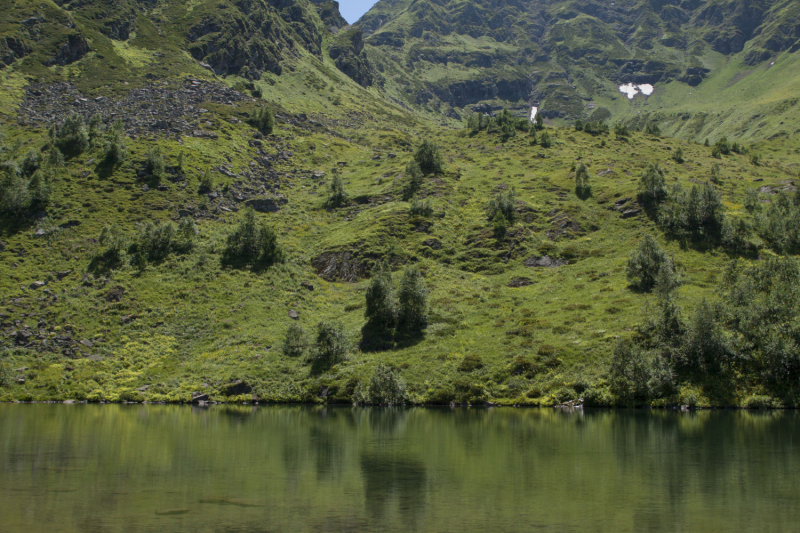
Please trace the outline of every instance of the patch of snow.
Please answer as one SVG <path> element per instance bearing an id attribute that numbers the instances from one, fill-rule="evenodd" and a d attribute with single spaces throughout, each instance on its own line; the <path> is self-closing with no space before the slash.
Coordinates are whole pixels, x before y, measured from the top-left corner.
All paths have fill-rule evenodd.
<path id="1" fill-rule="evenodd" d="M 632 84 L 627 84 L 619 87 L 620 92 L 626 94 L 629 99 L 633 99 L 638 93 L 638 89 Z"/>
<path id="2" fill-rule="evenodd" d="M 531 110 L 530 121 L 534 121 L 537 113 L 538 113 L 538 107 L 532 107 Z"/>
<path id="3" fill-rule="evenodd" d="M 646 96 L 650 96 L 654 91 L 653 85 L 649 84 L 645 84 L 635 85 L 632 83 L 628 83 L 619 87 L 620 92 L 624 93 L 631 100 L 640 92 Z"/>

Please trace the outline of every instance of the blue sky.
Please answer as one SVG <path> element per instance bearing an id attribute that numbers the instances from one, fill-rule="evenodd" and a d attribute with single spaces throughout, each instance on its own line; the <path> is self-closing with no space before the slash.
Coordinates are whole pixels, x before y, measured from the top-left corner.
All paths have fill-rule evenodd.
<path id="1" fill-rule="evenodd" d="M 345 20 L 350 24 L 354 23 L 375 4 L 377 0 L 339 0 L 340 11 Z"/>

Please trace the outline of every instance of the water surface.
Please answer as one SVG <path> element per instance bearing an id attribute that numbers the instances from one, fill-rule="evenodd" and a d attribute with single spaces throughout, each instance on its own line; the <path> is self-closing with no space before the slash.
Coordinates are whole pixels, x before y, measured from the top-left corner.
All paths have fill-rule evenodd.
<path id="1" fill-rule="evenodd" d="M 714 412 L 590 411 L 569 414 L 547 409 L 357 409 L 347 408 L 216 406 L 207 409 L 182 406 L 101 405 L 0 405 L 0 528 L 4 533 L 75 532 L 447 532 L 583 532 L 796 531 L 800 522 L 800 421 L 796 412 Z"/>

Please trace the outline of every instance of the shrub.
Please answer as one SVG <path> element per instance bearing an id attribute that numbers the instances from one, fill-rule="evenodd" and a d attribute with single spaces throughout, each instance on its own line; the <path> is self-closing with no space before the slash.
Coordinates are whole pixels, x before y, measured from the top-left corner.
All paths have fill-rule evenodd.
<path id="1" fill-rule="evenodd" d="M 39 208 L 44 208 L 49 204 L 54 176 L 52 170 L 36 170 L 28 184 L 29 197 L 32 207 Z"/>
<path id="2" fill-rule="evenodd" d="M 772 407 L 773 402 L 771 397 L 764 395 L 751 395 L 745 399 L 742 403 L 742 405 L 745 409 L 754 410 L 768 409 Z"/>
<path id="3" fill-rule="evenodd" d="M 664 230 L 677 236 L 691 235 L 696 238 L 701 235 L 714 237 L 718 237 L 724 224 L 723 206 L 720 195 L 710 183 L 706 182 L 702 187 L 694 186 L 687 192 L 678 185 L 675 185 L 666 202 L 661 206 L 658 219 L 659 224 Z"/>
<path id="4" fill-rule="evenodd" d="M 657 277 L 662 266 L 666 264 L 674 271 L 674 266 L 664 250 L 659 245 L 655 238 L 648 234 L 635 250 L 631 252 L 627 265 L 626 272 L 628 280 L 635 286 L 643 290 L 649 290 L 655 286 Z"/>
<path id="5" fill-rule="evenodd" d="M 428 291 L 422 274 L 416 266 L 411 266 L 406 268 L 401 279 L 398 294 L 399 306 L 397 324 L 398 332 L 409 335 L 419 335 L 427 327 L 428 319 L 427 299 Z"/>
<path id="6" fill-rule="evenodd" d="M 714 146 L 717 150 L 719 154 L 724 155 L 730 155 L 731 151 L 730 145 L 727 137 L 723 137 L 717 141 Z M 719 156 L 714 156 L 717 157 Z"/>
<path id="7" fill-rule="evenodd" d="M 86 129 L 83 117 L 77 114 L 71 114 L 64 122 L 55 134 L 55 145 L 65 154 L 76 155 L 81 153 L 89 147 L 89 136 Z"/>
<path id="8" fill-rule="evenodd" d="M 433 209 L 427 201 L 419 201 L 416 199 L 412 199 L 411 204 L 408 211 L 410 216 L 415 217 L 423 217 L 425 218 L 433 216 Z"/>
<path id="9" fill-rule="evenodd" d="M 148 221 L 141 230 L 136 245 L 136 250 L 138 258 L 142 263 L 146 260 L 155 261 L 163 260 L 174 249 L 176 238 L 176 229 L 173 223 L 160 221 L 152 222 Z"/>
<path id="10" fill-rule="evenodd" d="M 368 347 L 380 348 L 390 339 L 393 334 L 396 325 L 398 313 L 398 307 L 390 268 L 387 263 L 383 262 L 377 265 L 372 274 L 372 278 L 365 294 L 365 317 L 367 321 L 362 330 L 364 344 Z"/>
<path id="11" fill-rule="evenodd" d="M 114 261 L 119 261 L 127 246 L 127 237 L 120 227 L 115 224 L 110 226 L 106 225 L 102 230 L 99 238 L 99 242 L 105 249 L 102 255 Z"/>
<path id="12" fill-rule="evenodd" d="M 88 133 L 91 146 L 96 146 L 98 141 L 102 134 L 102 118 L 99 114 L 95 114 L 90 117 L 89 123 L 89 129 Z"/>
<path id="13" fill-rule="evenodd" d="M 717 379 L 725 366 L 732 356 L 730 348 L 718 320 L 716 310 L 703 299 L 697 308 L 687 330 L 681 356 L 679 362 L 682 369 L 690 379 Z"/>
<path id="14" fill-rule="evenodd" d="M 639 182 L 639 197 L 644 202 L 658 202 L 667 197 L 666 181 L 663 171 L 658 164 L 649 163 L 642 175 Z"/>
<path id="15" fill-rule="evenodd" d="M 181 247 L 187 251 L 192 249 L 194 242 L 194 238 L 199 234 L 199 230 L 193 218 L 189 217 L 182 217 L 179 222 L 177 230 L 177 235 L 182 242 Z"/>
<path id="16" fill-rule="evenodd" d="M 755 166 L 760 166 L 760 157 L 759 155 L 754 153 L 750 153 L 750 163 Z"/>
<path id="17" fill-rule="evenodd" d="M 165 165 L 164 158 L 161 152 L 160 148 L 156 147 L 148 151 L 146 155 L 145 166 L 145 170 L 149 175 L 158 180 L 163 176 L 165 169 Z"/>
<path id="18" fill-rule="evenodd" d="M 49 147 L 48 159 L 47 157 L 47 165 L 52 168 L 58 168 L 63 167 L 65 162 L 64 157 L 62 153 L 54 144 Z"/>
<path id="19" fill-rule="evenodd" d="M 516 220 L 516 193 L 514 188 L 504 192 L 502 191 L 496 194 L 495 198 L 489 201 L 487 208 L 487 215 L 489 219 L 494 221 L 498 215 L 502 217 L 509 225 L 513 225 Z"/>
<path id="20" fill-rule="evenodd" d="M 577 167 L 575 173 L 575 191 L 577 196 L 582 199 L 588 198 L 591 194 L 591 187 L 589 181 L 589 175 L 587 167 L 584 163 L 580 163 Z"/>
<path id="21" fill-rule="evenodd" d="M 250 124 L 257 129 L 264 135 L 269 135 L 273 132 L 274 126 L 274 116 L 271 110 L 267 107 L 261 107 L 252 114 L 250 120 Z"/>
<path id="22" fill-rule="evenodd" d="M 307 343 L 306 332 L 299 323 L 291 323 L 287 329 L 282 347 L 283 354 L 288 357 L 300 357 L 305 351 Z"/>
<path id="23" fill-rule="evenodd" d="M 277 241 L 277 237 L 273 229 L 264 222 L 258 224 L 254 210 L 246 208 L 237 227 L 227 238 L 223 258 L 226 263 L 243 264 L 254 266 L 269 266 L 275 263 L 283 261 L 284 254 Z"/>
<path id="24" fill-rule="evenodd" d="M 682 147 L 678 147 L 676 151 L 674 152 L 672 157 L 675 162 L 679 164 L 685 163 L 684 162 L 684 153 Z"/>
<path id="25" fill-rule="evenodd" d="M 0 206 L 2 210 L 14 214 L 20 213 L 30 205 L 30 192 L 28 187 L 29 181 L 15 172 L 9 172 L 3 178 L 0 188 Z"/>
<path id="26" fill-rule="evenodd" d="M 339 321 L 329 322 L 320 321 L 317 326 L 317 331 L 312 363 L 315 370 L 324 370 L 344 360 L 348 349 L 348 345 L 344 327 Z"/>
<path id="27" fill-rule="evenodd" d="M 444 163 L 439 147 L 429 140 L 424 140 L 415 152 L 414 158 L 423 174 L 438 174 L 443 171 Z"/>
<path id="28" fill-rule="evenodd" d="M 349 198 L 348 194 L 344 188 L 343 182 L 340 176 L 338 174 L 334 176 L 329 189 L 329 195 L 326 201 L 326 206 L 332 208 L 336 208 L 346 204 Z"/>
<path id="29" fill-rule="evenodd" d="M 648 122 L 645 127 L 644 132 L 646 134 L 654 136 L 660 136 L 661 132 L 659 126 L 654 122 Z"/>
<path id="30" fill-rule="evenodd" d="M 583 121 L 579 119 L 575 121 L 574 125 L 574 129 L 577 131 L 582 131 L 584 126 Z"/>
<path id="31" fill-rule="evenodd" d="M 721 181 L 721 168 L 719 164 L 715 162 L 711 167 L 711 181 L 716 184 L 719 184 Z"/>
<path id="32" fill-rule="evenodd" d="M 103 156 L 104 162 L 108 165 L 113 166 L 120 163 L 125 159 L 126 153 L 126 148 L 121 129 L 115 126 L 111 130 L 104 148 L 104 152 Z M 163 173 L 163 168 L 161 172 Z"/>
<path id="33" fill-rule="evenodd" d="M 403 200 L 406 201 L 410 200 L 421 188 L 423 183 L 423 177 L 424 177 L 419 165 L 416 160 L 412 160 L 407 166 L 405 171 L 406 179 L 406 183 L 403 190 Z"/>
<path id="34" fill-rule="evenodd" d="M 612 392 L 621 404 L 630 404 L 645 401 L 650 397 L 649 383 L 652 376 L 649 362 L 645 353 L 630 341 L 621 339 L 615 346 L 608 372 Z"/>
<path id="35" fill-rule="evenodd" d="M 201 193 L 210 192 L 214 190 L 215 185 L 213 177 L 210 171 L 207 170 L 202 176 L 200 182 L 200 186 L 199 190 Z"/>
<path id="36" fill-rule="evenodd" d="M 396 406 L 405 404 L 408 398 L 405 383 L 395 370 L 384 364 L 378 363 L 367 384 L 359 383 L 355 394 L 357 403 L 373 405 Z"/>
<path id="37" fill-rule="evenodd" d="M 543 148 L 547 148 L 551 147 L 552 143 L 550 134 L 546 131 L 541 133 L 541 135 L 539 139 L 539 145 Z"/>
<path id="38" fill-rule="evenodd" d="M 544 129 L 544 121 L 543 117 L 540 112 L 537 111 L 537 112 L 534 118 L 534 126 L 536 130 L 540 130 Z"/>
<path id="39" fill-rule="evenodd" d="M 630 131 L 626 125 L 622 123 L 616 123 L 614 126 L 614 132 L 617 137 L 627 137 L 630 135 Z"/>
<path id="40" fill-rule="evenodd" d="M 24 176 L 31 177 L 42 165 L 42 155 L 38 150 L 30 149 L 26 154 L 20 166 L 20 170 Z"/>
<path id="41" fill-rule="evenodd" d="M 482 358 L 478 355 L 473 354 L 469 354 L 464 357 L 457 367 L 457 371 L 462 372 L 468 373 L 483 368 L 483 363 Z"/>

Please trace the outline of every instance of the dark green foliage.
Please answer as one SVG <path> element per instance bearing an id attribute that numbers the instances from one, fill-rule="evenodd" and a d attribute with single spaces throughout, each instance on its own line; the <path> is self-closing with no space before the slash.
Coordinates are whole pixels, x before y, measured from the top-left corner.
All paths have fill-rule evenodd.
<path id="1" fill-rule="evenodd" d="M 90 140 L 85 125 L 83 117 L 77 114 L 71 114 L 64 122 L 61 126 L 55 133 L 55 144 L 62 153 L 72 156 L 80 154 L 89 147 Z"/>
<path id="2" fill-rule="evenodd" d="M 630 132 L 627 126 L 623 123 L 618 122 L 614 126 L 614 132 L 617 137 L 626 137 L 630 136 Z"/>
<path id="3" fill-rule="evenodd" d="M 551 138 L 550 134 L 546 131 L 542 132 L 539 138 L 539 145 L 543 148 L 550 148 L 552 144 Z"/>
<path id="4" fill-rule="evenodd" d="M 199 230 L 193 218 L 189 217 L 184 217 L 180 219 L 177 229 L 177 234 L 179 241 L 179 246 L 181 250 L 188 251 L 194 247 L 194 238 L 199 234 Z"/>
<path id="5" fill-rule="evenodd" d="M 467 123 L 467 127 L 473 135 L 481 131 L 488 129 L 491 121 L 490 117 L 484 114 L 480 113 L 476 113 L 468 118 Z"/>
<path id="6" fill-rule="evenodd" d="M 274 116 L 271 110 L 267 107 L 261 107 L 252 114 L 250 118 L 250 124 L 257 129 L 264 135 L 269 135 L 273 132 L 274 126 Z"/>
<path id="7" fill-rule="evenodd" d="M 55 180 L 55 176 L 52 170 L 37 170 L 30 179 L 28 186 L 30 204 L 30 208 L 35 210 L 45 208 L 49 203 L 52 190 L 52 185 Z"/>
<path id="8" fill-rule="evenodd" d="M 499 133 L 501 136 L 501 141 L 505 142 L 510 138 L 515 136 L 517 131 L 527 131 L 531 128 L 530 121 L 523 117 L 514 117 L 508 110 L 504 108 L 497 116 L 488 120 L 486 128 L 488 133 Z"/>
<path id="9" fill-rule="evenodd" d="M 577 119 L 574 124 L 574 129 L 577 131 L 582 131 L 584 126 L 583 120 Z"/>
<path id="10" fill-rule="evenodd" d="M 15 171 L 7 171 L 0 182 L 0 207 L 3 211 L 14 214 L 18 214 L 27 208 L 30 203 L 29 181 Z M 17 165 L 14 165 L 15 170 Z"/>
<path id="11" fill-rule="evenodd" d="M 475 354 L 469 354 L 464 357 L 456 368 L 460 372 L 468 373 L 483 368 L 484 364 L 480 356 Z"/>
<path id="12" fill-rule="evenodd" d="M 337 208 L 347 204 L 349 196 L 344 187 L 343 181 L 337 173 L 331 182 L 329 190 L 329 195 L 326 201 L 326 206 L 330 208 Z"/>
<path id="13" fill-rule="evenodd" d="M 403 200 L 408 201 L 413 198 L 416 193 L 420 190 L 424 182 L 424 177 L 419 165 L 416 160 L 412 160 L 407 166 L 405 171 L 406 181 L 403 190 Z"/>
<path id="14" fill-rule="evenodd" d="M 428 291 L 422 274 L 416 266 L 409 266 L 404 271 L 400 283 L 398 294 L 397 330 L 399 335 L 414 336 L 419 336 L 428 325 L 428 314 L 427 303 Z"/>
<path id="15" fill-rule="evenodd" d="M 355 394 L 356 402 L 360 404 L 390 406 L 396 406 L 405 404 L 408 399 L 405 383 L 396 371 L 390 367 L 379 362 L 369 379 L 366 385 L 360 383 Z"/>
<path id="16" fill-rule="evenodd" d="M 308 342 L 306 332 L 299 323 L 294 322 L 287 328 L 282 347 L 282 353 L 288 357 L 298 357 L 302 356 L 306 349 Z"/>
<path id="17" fill-rule="evenodd" d="M 601 120 L 596 121 L 591 121 L 584 124 L 583 131 L 590 134 L 594 136 L 605 134 L 608 134 L 610 130 L 607 124 L 606 124 Z"/>
<path id="18" fill-rule="evenodd" d="M 715 184 L 721 184 L 721 166 L 717 163 L 713 163 L 711 169 L 711 181 Z"/>
<path id="19" fill-rule="evenodd" d="M 750 162 L 755 166 L 760 166 L 760 157 L 759 155 L 754 153 L 750 153 Z"/>
<path id="20" fill-rule="evenodd" d="M 680 356 L 677 360 L 677 366 L 681 373 L 690 380 L 697 380 L 718 379 L 731 360 L 733 355 L 728 345 L 728 341 L 717 316 L 720 312 L 703 300 L 696 309 L 687 329 Z"/>
<path id="21" fill-rule="evenodd" d="M 109 226 L 105 226 L 101 232 L 99 239 L 100 245 L 104 247 L 104 250 L 101 255 L 108 260 L 115 262 L 120 261 L 128 245 L 128 241 L 127 237 L 123 231 L 117 224 Z"/>
<path id="22" fill-rule="evenodd" d="M 650 396 L 649 383 L 652 377 L 651 366 L 647 353 L 630 341 L 622 340 L 615 345 L 609 368 L 609 379 L 612 391 L 622 405 L 627 405 L 645 402 Z"/>
<path id="23" fill-rule="evenodd" d="M 433 209 L 430 204 L 426 201 L 420 201 L 416 199 L 412 199 L 411 204 L 408 211 L 410 216 L 415 217 L 419 217 L 428 218 L 433 215 Z"/>
<path id="24" fill-rule="evenodd" d="M 146 155 L 145 166 L 145 171 L 152 177 L 159 181 L 165 171 L 165 165 L 164 158 L 161 152 L 160 148 L 156 147 L 148 151 Z"/>
<path id="25" fill-rule="evenodd" d="M 118 121 L 109 131 L 104 149 L 103 159 L 106 164 L 112 166 L 119 164 L 125 159 L 127 152 L 123 136 L 122 123 Z"/>
<path id="26" fill-rule="evenodd" d="M 696 238 L 702 235 L 708 237 L 719 237 L 724 223 L 723 205 L 719 194 L 711 184 L 707 182 L 701 187 L 693 186 L 688 192 L 677 184 L 668 196 L 668 200 L 661 205 L 658 218 L 659 225 L 667 232 L 679 237 L 691 237 Z"/>
<path id="27" fill-rule="evenodd" d="M 96 147 L 102 135 L 102 128 L 103 124 L 101 115 L 95 114 L 90 118 L 89 123 L 89 128 L 88 132 L 90 144 L 94 147 Z"/>
<path id="28" fill-rule="evenodd" d="M 717 141 L 714 146 L 718 150 L 718 154 L 725 155 L 730 155 L 731 151 L 730 145 L 727 137 L 723 137 Z M 715 157 L 719 157 L 717 154 Z"/>
<path id="29" fill-rule="evenodd" d="M 204 193 L 213 191 L 215 187 L 213 176 L 210 171 L 205 171 L 202 176 L 200 182 L 199 192 Z"/>
<path id="30" fill-rule="evenodd" d="M 148 261 L 158 262 L 164 259 L 174 250 L 177 243 L 176 234 L 176 229 L 173 223 L 160 221 L 152 222 L 148 221 L 142 228 L 134 246 L 137 261 L 141 267 Z"/>
<path id="31" fill-rule="evenodd" d="M 26 154 L 20 166 L 20 170 L 24 176 L 29 177 L 33 175 L 43 164 L 41 153 L 37 150 L 31 148 Z"/>
<path id="32" fill-rule="evenodd" d="M 575 191 L 577 196 L 582 199 L 585 199 L 591 196 L 591 188 L 588 170 L 584 163 L 580 163 L 575 170 Z"/>
<path id="33" fill-rule="evenodd" d="M 635 286 L 642 290 L 650 290 L 655 286 L 659 272 L 663 265 L 674 271 L 674 266 L 672 260 L 668 257 L 666 253 L 659 245 L 655 238 L 648 234 L 636 249 L 632 251 L 627 264 L 626 273 L 629 281 Z"/>
<path id="34" fill-rule="evenodd" d="M 47 160 L 47 165 L 52 168 L 59 168 L 63 167 L 65 162 L 64 157 L 61 151 L 54 145 L 50 145 Z"/>
<path id="35" fill-rule="evenodd" d="M 787 252 L 800 248 L 800 207 L 794 205 L 786 194 L 778 194 L 763 213 L 758 213 L 756 217 L 756 226 L 760 237 L 778 252 Z"/>
<path id="36" fill-rule="evenodd" d="M 258 223 L 254 209 L 246 209 L 243 214 L 237 227 L 227 238 L 223 258 L 224 262 L 233 265 L 249 265 L 253 267 L 267 267 L 275 263 L 283 262 L 284 254 L 277 241 L 276 233 L 266 222 Z"/>
<path id="37" fill-rule="evenodd" d="M 487 216 L 489 220 L 493 220 L 498 216 L 502 217 L 508 225 L 513 225 L 516 221 L 516 190 L 513 188 L 509 190 L 499 192 L 487 205 Z"/>
<path id="38" fill-rule="evenodd" d="M 316 338 L 312 358 L 312 370 L 316 371 L 320 371 L 328 369 L 332 366 L 341 362 L 345 359 L 348 349 L 348 343 L 344 327 L 342 323 L 338 321 L 326 322 L 322 321 L 317 324 Z"/>
<path id="39" fill-rule="evenodd" d="M 676 163 L 680 164 L 684 163 L 684 153 L 682 147 L 678 147 L 673 154 L 672 158 Z"/>
<path id="40" fill-rule="evenodd" d="M 800 323 L 797 319 L 800 314 L 800 268 L 797 259 L 789 257 L 774 257 L 761 262 L 743 272 L 739 268 L 738 263 L 733 262 L 726 273 L 723 289 L 727 327 L 732 333 L 731 343 L 733 351 L 746 354 L 745 365 L 742 370 L 766 383 L 775 394 L 787 394 L 798 389 L 800 377 Z M 718 345 L 713 353 L 722 353 Z"/>
<path id="41" fill-rule="evenodd" d="M 536 130 L 540 130 L 544 129 L 544 121 L 543 117 L 540 112 L 537 111 L 537 112 L 534 118 L 534 126 Z"/>
<path id="42" fill-rule="evenodd" d="M 658 164 L 650 163 L 642 174 L 639 183 L 639 197 L 641 201 L 645 203 L 654 202 L 659 202 L 667 197 L 668 195 L 664 173 Z"/>
<path id="43" fill-rule="evenodd" d="M 752 213 L 760 210 L 761 205 L 759 199 L 759 194 L 757 189 L 748 189 L 745 195 L 744 202 L 744 206 L 748 212 Z"/>
<path id="44" fill-rule="evenodd" d="M 429 140 L 424 140 L 414 153 L 414 158 L 423 174 L 438 174 L 443 171 L 444 161 L 438 146 Z"/>
<path id="45" fill-rule="evenodd" d="M 387 347 L 393 336 L 398 317 L 398 304 L 392 277 L 391 269 L 387 263 L 383 262 L 377 265 L 372 274 L 372 278 L 365 294 L 365 314 L 366 322 L 362 329 L 362 343 L 366 349 L 372 348 L 379 349 Z"/>
<path id="46" fill-rule="evenodd" d="M 654 122 L 648 122 L 644 129 L 644 133 L 649 135 L 656 136 L 660 136 L 661 132 L 659 126 Z"/>

